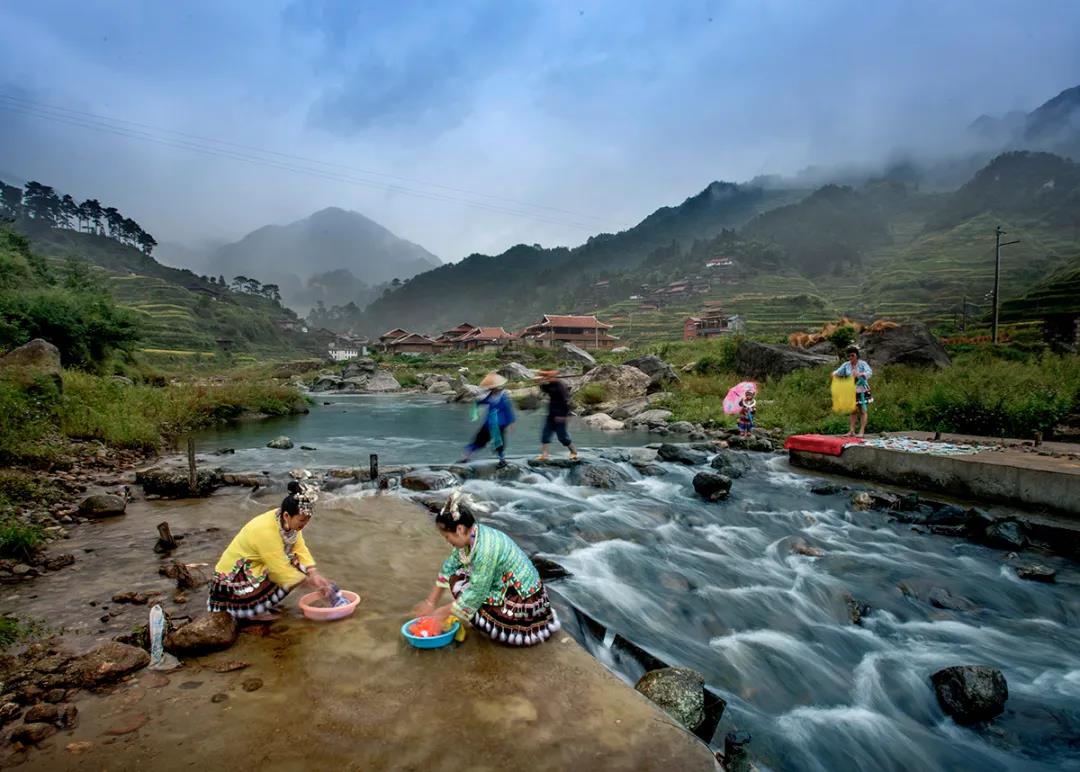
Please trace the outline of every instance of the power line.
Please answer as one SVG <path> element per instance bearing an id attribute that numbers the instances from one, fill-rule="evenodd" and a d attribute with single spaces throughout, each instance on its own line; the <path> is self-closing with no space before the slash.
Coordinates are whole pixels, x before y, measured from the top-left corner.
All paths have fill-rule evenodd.
<path id="1" fill-rule="evenodd" d="M 588 231 L 593 228 L 583 223 L 487 202 L 368 179 L 335 171 L 336 167 L 326 162 L 312 161 L 329 169 L 320 169 L 291 161 L 262 157 L 259 153 L 277 155 L 284 159 L 301 158 L 252 148 L 245 152 L 224 147 L 215 147 L 206 141 L 180 138 L 181 132 L 171 132 L 178 137 L 161 136 L 149 131 L 117 125 L 121 121 L 100 118 L 88 113 L 79 116 L 77 111 L 66 111 L 62 108 L 38 107 L 27 101 L 0 93 L 0 108 L 39 119 L 189 151 L 248 163 L 254 165 L 302 174 L 343 183 L 374 188 L 430 200 L 457 203 L 490 211 Z M 242 145 L 209 140 L 218 144 L 242 148 Z M 447 186 L 437 185 L 442 189 L 457 190 Z M 478 194 L 496 200 L 510 200 Z"/>

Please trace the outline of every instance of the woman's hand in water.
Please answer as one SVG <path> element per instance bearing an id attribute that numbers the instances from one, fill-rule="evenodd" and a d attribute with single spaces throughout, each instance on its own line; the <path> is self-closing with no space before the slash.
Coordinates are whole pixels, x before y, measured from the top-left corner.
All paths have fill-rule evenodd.
<path id="1" fill-rule="evenodd" d="M 310 573 L 308 579 L 309 582 L 314 589 L 322 594 L 323 597 L 329 599 L 332 593 L 332 583 L 328 579 L 317 573 Z"/>
<path id="2" fill-rule="evenodd" d="M 411 612 L 413 615 L 418 617 L 423 616 L 431 616 L 435 610 L 435 603 L 428 599 L 425 599 L 412 608 Z"/>

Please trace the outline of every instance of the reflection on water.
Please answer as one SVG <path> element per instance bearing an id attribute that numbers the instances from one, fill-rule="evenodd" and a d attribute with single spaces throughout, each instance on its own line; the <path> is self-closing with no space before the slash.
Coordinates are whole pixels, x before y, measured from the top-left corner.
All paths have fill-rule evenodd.
<path id="1" fill-rule="evenodd" d="M 629 465 L 619 465 L 631 480 L 615 491 L 575 487 L 557 469 L 516 482 L 473 480 L 466 488 L 491 507 L 490 522 L 514 535 L 525 548 L 552 556 L 574 574 L 558 585 L 562 595 L 593 617 L 668 662 L 696 668 L 729 703 L 715 737 L 737 728 L 753 733 L 752 750 L 762 767 L 779 770 L 1056 770 L 1080 767 L 1080 573 L 1066 560 L 1038 557 L 1059 570 L 1056 586 L 1020 581 L 1006 564 L 1004 553 L 957 540 L 917 533 L 879 513 L 850 511 L 843 496 L 815 496 L 808 490 L 819 479 L 791 471 L 783 457 L 751 455 L 752 471 L 736 481 L 729 501 L 709 505 L 692 494 L 692 470 L 667 464 L 665 476 L 644 478 Z M 297 466 L 299 454 L 263 450 L 265 441 L 282 432 L 318 448 L 318 465 L 354 463 L 377 451 L 388 463 L 444 461 L 456 454 L 471 427 L 466 409 L 429 400 L 355 398 L 285 424 L 251 426 L 202 438 L 201 448 L 237 447 L 229 466 L 253 468 Z M 936 669 L 961 663 L 999 666 L 1008 678 L 1010 696 L 1005 714 L 981 731 L 957 727 L 939 710 L 928 678 Z M 540 416 L 526 414 L 510 448 L 519 454 L 532 452 Z M 968 611 L 936 609 L 926 598 L 937 587 L 971 603 Z M 576 428 L 581 445 L 640 444 L 643 438 L 588 433 Z M 861 626 L 851 624 L 843 597 L 848 592 L 874 609 Z M 791 550 L 797 538 L 824 550 L 823 558 L 806 557 Z M 601 645 L 598 653 L 610 666 L 619 666 Z"/>

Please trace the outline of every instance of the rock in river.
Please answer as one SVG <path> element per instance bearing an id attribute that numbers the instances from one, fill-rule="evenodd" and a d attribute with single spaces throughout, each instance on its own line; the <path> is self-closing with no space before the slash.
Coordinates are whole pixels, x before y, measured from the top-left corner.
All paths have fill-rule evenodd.
<path id="1" fill-rule="evenodd" d="M 710 466 L 724 475 L 733 479 L 739 478 L 750 469 L 750 463 L 744 456 L 734 452 L 726 451 L 721 451 L 710 461 Z"/>
<path id="2" fill-rule="evenodd" d="M 124 514 L 126 507 L 126 502 L 122 497 L 110 494 L 96 494 L 88 497 L 82 501 L 79 507 L 79 514 L 83 517 L 95 519 L 111 517 Z"/>
<path id="3" fill-rule="evenodd" d="M 283 435 L 274 439 L 267 443 L 267 447 L 273 449 L 292 449 L 294 446 L 294 442 L 288 437 Z"/>
<path id="4" fill-rule="evenodd" d="M 155 495 L 164 498 L 185 498 L 191 496 L 201 497 L 208 496 L 223 483 L 219 472 L 202 469 L 197 470 L 195 490 L 190 489 L 187 469 L 164 467 L 154 467 L 136 473 L 136 483 L 142 486 L 147 495 Z"/>
<path id="5" fill-rule="evenodd" d="M 73 660 L 68 667 L 68 673 L 71 679 L 76 685 L 86 688 L 90 688 L 110 683 L 149 664 L 150 656 L 142 648 L 111 641 L 105 643 L 88 653 Z"/>
<path id="6" fill-rule="evenodd" d="M 605 413 L 595 413 L 581 419 L 582 424 L 594 429 L 605 431 L 618 431 L 624 429 L 624 423 L 613 418 Z"/>
<path id="7" fill-rule="evenodd" d="M 691 732 L 704 720 L 704 677 L 692 669 L 680 667 L 669 667 L 650 671 L 644 674 L 634 688 L 647 697 Z"/>
<path id="8" fill-rule="evenodd" d="M 401 485 L 407 489 L 417 491 L 425 491 L 438 490 L 450 487 L 456 482 L 456 477 L 448 472 L 431 470 L 418 470 L 402 476 Z"/>
<path id="9" fill-rule="evenodd" d="M 203 615 L 184 625 L 168 635 L 165 640 L 165 648 L 170 652 L 177 655 L 191 655 L 220 650 L 230 647 L 235 642 L 238 635 L 238 626 L 233 617 L 224 612 L 214 612 Z"/>
<path id="10" fill-rule="evenodd" d="M 1055 583 L 1056 571 L 1053 569 L 1041 564 L 1028 564 L 1016 567 L 1016 572 L 1018 577 L 1026 580 L 1047 583 Z"/>
<path id="11" fill-rule="evenodd" d="M 1018 550 L 1022 549 L 1028 544 L 1020 523 L 1010 520 L 993 523 L 985 531 L 985 541 L 990 546 L 1003 549 Z"/>
<path id="12" fill-rule="evenodd" d="M 702 452 L 694 450 L 686 446 L 664 443 L 658 450 L 658 454 L 661 459 L 665 461 L 674 462 L 689 465 L 702 465 L 708 462 L 708 455 Z"/>
<path id="13" fill-rule="evenodd" d="M 704 471 L 698 473 L 693 479 L 693 485 L 696 492 L 708 501 L 715 502 L 725 499 L 729 494 L 732 483 L 731 479 L 715 472 Z"/>
<path id="14" fill-rule="evenodd" d="M 931 678 L 939 704 L 944 712 L 952 717 L 957 723 L 967 725 L 992 719 L 1003 712 L 1008 695 L 1008 689 L 1006 679 L 1000 670 L 984 666 L 955 666 L 943 669 L 933 674 Z"/>

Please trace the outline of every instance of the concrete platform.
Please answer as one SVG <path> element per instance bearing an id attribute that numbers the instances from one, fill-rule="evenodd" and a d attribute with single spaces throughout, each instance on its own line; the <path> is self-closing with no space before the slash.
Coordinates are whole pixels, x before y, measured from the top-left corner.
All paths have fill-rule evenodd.
<path id="1" fill-rule="evenodd" d="M 474 632 L 458 647 L 426 652 L 410 648 L 398 634 L 411 606 L 428 592 L 448 548 L 435 531 L 430 517 L 416 505 L 391 497 L 336 501 L 329 495 L 305 535 L 324 573 L 344 587 L 362 593 L 362 603 L 354 619 L 331 623 L 312 623 L 298 614 L 294 592 L 285 619 L 267 628 L 245 631 L 232 649 L 189 662 L 162 684 L 161 676 L 144 671 L 109 695 L 88 695 L 78 698 L 79 726 L 50 738 L 43 748 L 29 752 L 23 768 L 47 770 L 193 769 L 340 770 L 713 770 L 718 767 L 707 747 L 604 668 L 564 632 L 532 650 L 501 647 Z M 228 541 L 235 527 L 264 506 L 231 495 L 196 504 L 138 503 L 123 520 L 145 531 L 148 539 L 155 523 L 168 518 L 176 532 L 213 521 L 222 526 L 221 541 Z M 95 540 L 101 550 L 130 550 L 130 534 L 111 541 L 103 529 Z M 244 670 L 221 674 L 213 668 L 233 659 L 251 664 Z M 262 687 L 248 692 L 243 682 L 260 678 Z M 205 601 L 204 593 L 190 601 L 191 610 Z M 53 595 L 67 605 L 76 601 L 72 596 Z M 206 558 L 221 545 L 205 545 Z"/>
<path id="2" fill-rule="evenodd" d="M 1018 506 L 1080 518 L 1080 447 L 1063 443 L 1048 443 L 1040 449 L 1056 455 L 1040 455 L 1022 441 L 955 435 L 942 435 L 941 440 L 947 442 L 971 442 L 998 446 L 994 449 L 968 455 L 940 456 L 856 445 L 846 447 L 839 457 L 792 449 L 788 454 L 793 465 L 820 471 L 872 480 L 920 490 L 940 492 L 956 497 Z M 929 441 L 933 434 L 913 432 L 885 434 Z"/>

